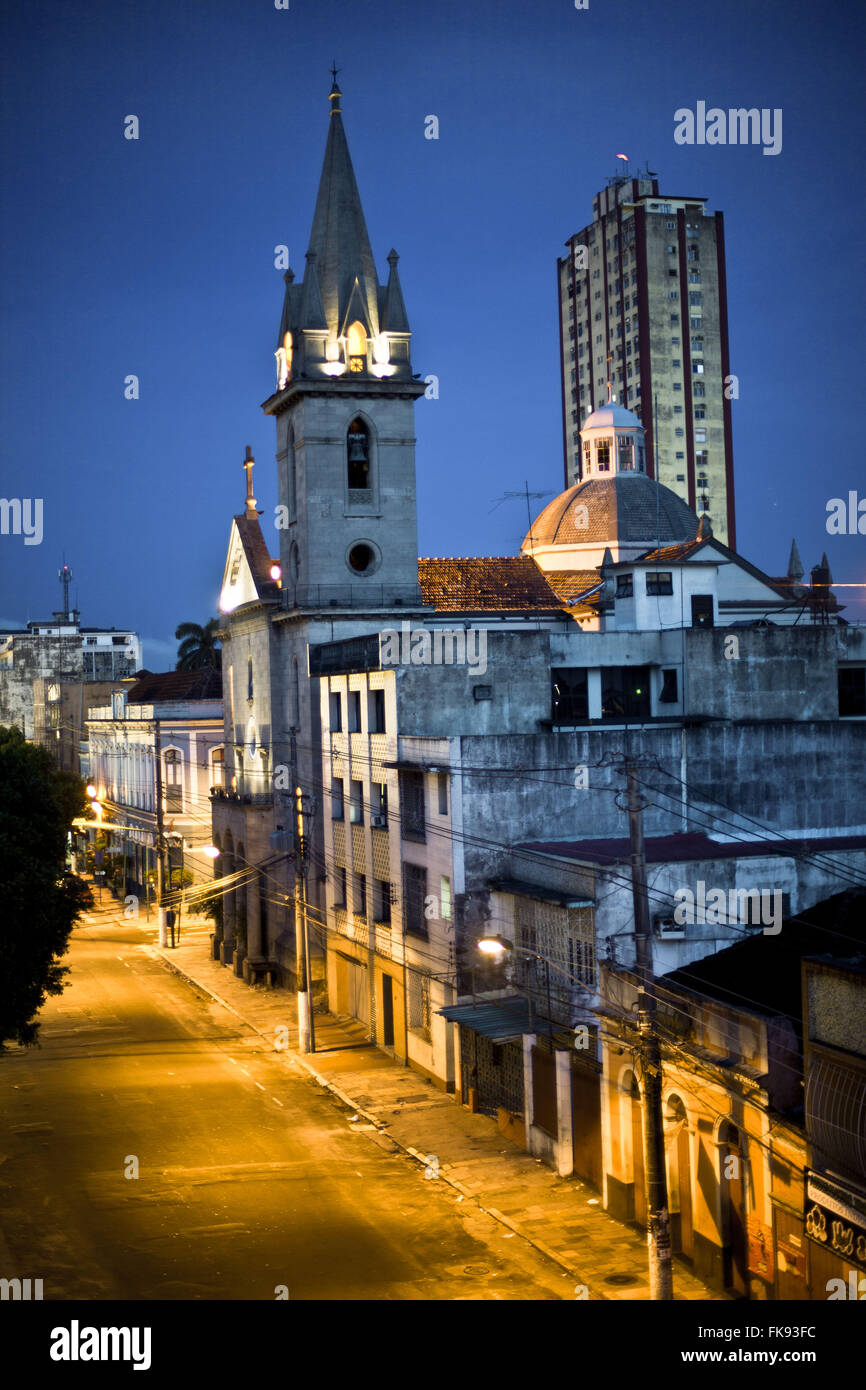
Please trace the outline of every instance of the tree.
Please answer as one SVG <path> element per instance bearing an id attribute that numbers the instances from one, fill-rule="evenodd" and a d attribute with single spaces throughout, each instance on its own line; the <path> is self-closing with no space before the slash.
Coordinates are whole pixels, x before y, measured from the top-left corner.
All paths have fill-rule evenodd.
<path id="1" fill-rule="evenodd" d="M 221 665 L 221 653 L 215 637 L 220 621 L 211 617 L 204 626 L 190 622 L 181 623 L 177 628 L 175 636 L 179 642 L 176 670 L 189 671 L 210 667 L 219 670 Z"/>
<path id="2" fill-rule="evenodd" d="M 0 727 L 0 1052 L 8 1041 L 31 1046 L 39 1036 L 36 1017 L 48 994 L 61 994 L 67 969 L 58 963 L 66 950 L 71 931 L 82 912 L 93 905 L 92 893 L 85 883 L 65 870 L 66 835 L 75 816 L 82 814 L 87 804 L 84 779 L 57 771 L 47 750 L 27 743 L 20 730 Z"/>

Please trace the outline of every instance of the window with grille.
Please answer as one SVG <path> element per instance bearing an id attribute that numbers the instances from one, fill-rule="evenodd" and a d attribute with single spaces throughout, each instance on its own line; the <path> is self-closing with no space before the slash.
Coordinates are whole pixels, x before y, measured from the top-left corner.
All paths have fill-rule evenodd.
<path id="1" fill-rule="evenodd" d="M 421 843 L 426 840 L 425 819 L 424 777 L 422 772 L 407 771 L 400 773 L 401 791 L 401 820 L 402 838 Z"/>
<path id="2" fill-rule="evenodd" d="M 518 954 L 515 964 L 515 974 L 532 996 L 533 1005 L 543 1017 L 547 1017 L 547 997 L 549 980 L 550 1008 L 554 1022 L 571 1024 L 575 990 L 582 986 L 594 989 L 597 977 L 594 919 L 592 907 L 574 908 L 518 897 L 515 901 L 515 945 L 530 956 Z"/>
<path id="3" fill-rule="evenodd" d="M 408 972 L 407 998 L 408 1012 L 408 1024 L 410 1031 L 417 1033 L 429 1041 L 431 1037 L 432 1014 L 430 996 L 430 978 L 414 969 Z"/>
<path id="4" fill-rule="evenodd" d="M 384 880 L 375 880 L 375 893 L 374 916 L 376 922 L 387 925 L 391 920 L 391 883 Z"/>
<path id="5" fill-rule="evenodd" d="M 426 938 L 428 934 L 424 908 L 427 895 L 427 871 L 425 866 L 406 863 L 404 867 L 404 902 L 403 906 L 405 932 Z"/>

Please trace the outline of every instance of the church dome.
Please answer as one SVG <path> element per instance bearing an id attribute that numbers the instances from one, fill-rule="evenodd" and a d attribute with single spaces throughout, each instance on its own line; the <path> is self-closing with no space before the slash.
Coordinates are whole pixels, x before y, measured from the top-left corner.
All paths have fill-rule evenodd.
<path id="1" fill-rule="evenodd" d="M 523 551 L 529 551 L 542 546 L 568 546 L 593 544 L 670 543 L 694 539 L 698 528 L 698 517 L 673 490 L 638 472 L 625 472 L 602 478 L 589 478 L 563 492 L 545 507 L 533 524 L 523 543 Z M 604 412 L 614 410 L 629 415 L 622 407 L 609 405 L 602 408 Z"/>
<path id="2" fill-rule="evenodd" d="M 591 429 L 608 427 L 634 429 L 642 430 L 641 422 L 635 414 L 616 402 L 609 402 L 595 410 L 584 420 L 583 429 Z"/>

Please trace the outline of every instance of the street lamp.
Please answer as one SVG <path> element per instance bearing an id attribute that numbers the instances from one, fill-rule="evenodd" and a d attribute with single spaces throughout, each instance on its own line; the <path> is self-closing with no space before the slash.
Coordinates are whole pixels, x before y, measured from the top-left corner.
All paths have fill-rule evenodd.
<path id="1" fill-rule="evenodd" d="M 213 845 L 209 844 L 201 847 L 201 852 L 211 859 L 214 860 L 220 856 L 221 852 L 218 848 Z"/>
<path id="2" fill-rule="evenodd" d="M 551 968 L 581 990 L 588 992 L 586 984 L 541 953 L 517 945 L 501 935 L 492 935 L 478 939 L 477 949 L 484 955 L 499 963 L 511 952 L 519 952 L 544 963 L 545 967 L 547 1000 L 548 1006 L 548 1036 L 552 1038 L 552 1015 L 550 985 L 550 972 Z"/>

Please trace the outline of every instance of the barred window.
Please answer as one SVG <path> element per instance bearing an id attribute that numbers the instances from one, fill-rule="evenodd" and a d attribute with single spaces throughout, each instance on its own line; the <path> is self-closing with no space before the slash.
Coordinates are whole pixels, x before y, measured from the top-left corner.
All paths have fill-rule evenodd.
<path id="1" fill-rule="evenodd" d="M 427 871 L 425 866 L 407 863 L 404 866 L 404 898 L 403 907 L 405 932 L 426 938 L 428 934 L 425 913 L 425 902 L 427 895 Z"/>
<path id="2" fill-rule="evenodd" d="M 525 898 L 516 898 L 516 945 L 525 951 L 535 953 L 549 961 L 549 967 L 541 960 L 519 956 L 515 964 L 515 973 L 533 997 L 533 1005 L 543 1017 L 547 1014 L 548 974 L 551 1009 L 554 1021 L 571 1025 L 573 991 L 579 984 L 594 988 L 596 981 L 596 961 L 594 919 L 592 907 L 569 908 Z"/>
<path id="3" fill-rule="evenodd" d="M 432 1016 L 430 994 L 430 977 L 411 968 L 408 972 L 407 998 L 408 1010 L 408 1026 L 411 1031 L 417 1033 L 429 1042 L 431 1038 L 431 1030 Z"/>
<path id="4" fill-rule="evenodd" d="M 406 771 L 400 773 L 401 809 L 402 838 L 421 843 L 426 840 L 425 819 L 424 775 L 420 772 Z"/>

